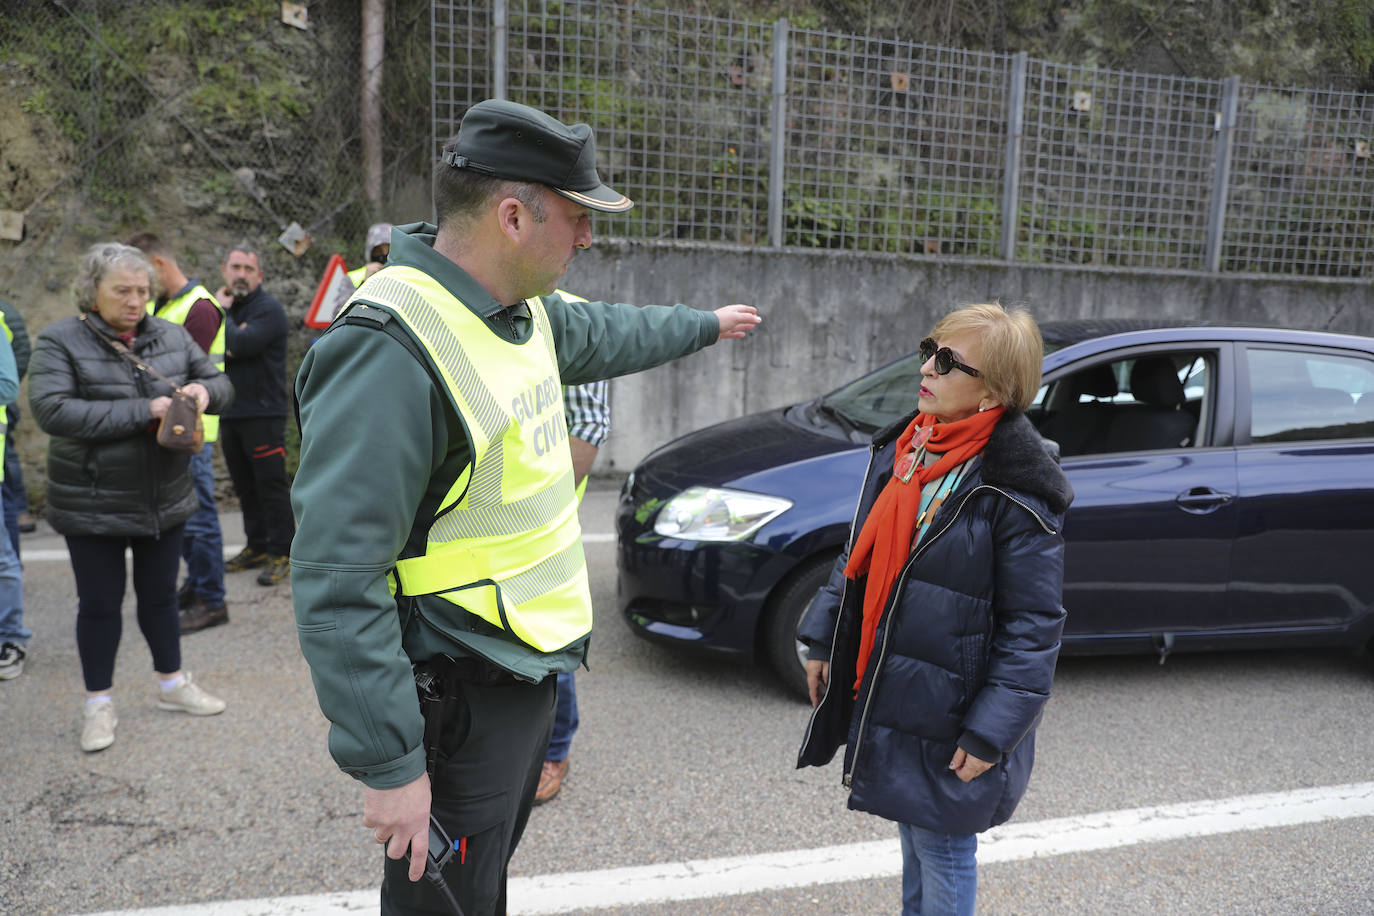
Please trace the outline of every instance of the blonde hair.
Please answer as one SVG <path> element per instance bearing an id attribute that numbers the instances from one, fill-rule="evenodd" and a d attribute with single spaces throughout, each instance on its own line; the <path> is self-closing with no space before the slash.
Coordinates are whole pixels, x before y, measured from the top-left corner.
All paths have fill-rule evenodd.
<path id="1" fill-rule="evenodd" d="M 938 340 L 945 336 L 966 332 L 976 333 L 981 338 L 981 379 L 992 395 L 1009 410 L 1024 411 L 1029 407 L 1040 387 L 1043 355 L 1043 341 L 1037 324 L 1026 309 L 1018 307 L 1007 310 L 995 302 L 971 305 L 950 313 L 936 323 L 930 335 Z"/>

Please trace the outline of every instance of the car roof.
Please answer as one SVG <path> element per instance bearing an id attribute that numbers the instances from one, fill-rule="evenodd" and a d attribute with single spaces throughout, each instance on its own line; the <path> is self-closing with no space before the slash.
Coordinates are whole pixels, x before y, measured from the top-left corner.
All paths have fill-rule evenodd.
<path id="1" fill-rule="evenodd" d="M 1045 322 L 1039 326 L 1047 345 L 1046 368 L 1072 360 L 1087 350 L 1096 351 L 1146 344 L 1194 341 L 1237 341 L 1341 347 L 1374 352 L 1374 338 L 1356 335 L 1281 327 L 1274 325 L 1233 323 L 1219 324 L 1205 320 L 1127 319 L 1088 319 Z"/>
<path id="2" fill-rule="evenodd" d="M 1159 328 L 1204 327 L 1209 322 L 1204 320 L 1170 319 L 1064 319 L 1051 321 L 1040 321 L 1040 335 L 1046 343 L 1056 343 L 1059 347 L 1114 334 L 1124 334 L 1129 331 L 1153 331 Z"/>
<path id="3" fill-rule="evenodd" d="M 1204 319 L 1130 318 L 1091 318 L 1083 319 L 1050 320 L 1038 324 L 1045 343 L 1063 347 L 1091 339 L 1136 331 L 1191 327 L 1210 327 L 1213 323 Z M 1263 324 L 1254 327 L 1268 327 Z"/>

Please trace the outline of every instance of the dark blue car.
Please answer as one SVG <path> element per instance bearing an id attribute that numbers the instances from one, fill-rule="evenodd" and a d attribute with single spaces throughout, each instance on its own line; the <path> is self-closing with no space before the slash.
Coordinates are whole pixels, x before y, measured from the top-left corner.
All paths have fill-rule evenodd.
<path id="1" fill-rule="evenodd" d="M 1028 416 L 1056 444 L 1077 497 L 1066 519 L 1065 652 L 1107 654 L 1268 647 L 1365 646 L 1374 636 L 1374 339 L 1308 331 L 1111 321 L 1046 322 L 1043 385 Z M 718 424 L 679 438 L 649 455 L 628 477 L 617 510 L 619 602 L 624 618 L 638 634 L 662 643 L 770 663 L 788 685 L 804 694 L 805 683 L 796 625 L 847 540 L 873 432 L 912 409 L 919 386 L 920 362 L 913 353 L 815 400 Z"/>

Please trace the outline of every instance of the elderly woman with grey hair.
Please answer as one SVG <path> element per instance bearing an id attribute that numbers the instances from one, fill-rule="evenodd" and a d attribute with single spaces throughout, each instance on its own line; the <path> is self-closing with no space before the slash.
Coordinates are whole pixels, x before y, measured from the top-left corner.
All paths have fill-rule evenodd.
<path id="1" fill-rule="evenodd" d="M 181 326 L 147 314 L 154 287 L 154 271 L 139 249 L 115 243 L 97 243 L 86 254 L 73 289 L 80 314 L 51 324 L 37 336 L 30 365 L 30 405 L 36 421 L 49 436 L 47 509 L 44 515 L 55 530 L 66 537 L 78 594 L 76 636 L 87 694 L 80 743 L 84 751 L 98 751 L 112 744 L 117 721 L 111 695 L 115 659 L 122 628 L 121 607 L 126 584 L 124 550 L 132 549 L 138 624 L 148 644 L 159 683 L 155 699 L 159 709 L 209 716 L 224 711 L 225 702 L 208 694 L 182 670 L 176 584 L 183 524 L 199 507 L 189 468 L 190 453 L 167 450 L 156 442 L 155 431 L 170 402 L 171 388 L 142 366 L 150 367 L 198 399 L 201 408 L 219 413 L 233 399 L 233 386 Z M 121 342 L 142 365 L 120 353 Z"/>

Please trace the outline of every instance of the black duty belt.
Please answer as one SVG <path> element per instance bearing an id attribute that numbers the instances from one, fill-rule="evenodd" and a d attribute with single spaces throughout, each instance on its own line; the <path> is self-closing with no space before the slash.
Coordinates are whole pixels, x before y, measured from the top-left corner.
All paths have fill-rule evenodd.
<path id="1" fill-rule="evenodd" d="M 509 671 L 482 658 L 468 657 L 452 658 L 444 656 L 437 660 L 450 676 L 460 681 L 488 686 L 499 685 L 514 685 L 528 682 L 520 679 Z"/>

